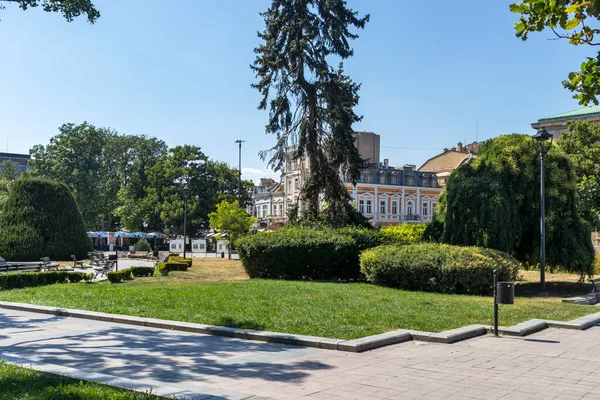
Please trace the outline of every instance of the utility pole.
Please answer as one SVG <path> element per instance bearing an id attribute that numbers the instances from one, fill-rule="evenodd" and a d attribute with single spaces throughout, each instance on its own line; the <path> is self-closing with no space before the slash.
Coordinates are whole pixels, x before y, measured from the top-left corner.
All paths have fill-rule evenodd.
<path id="1" fill-rule="evenodd" d="M 239 151 L 238 175 L 238 203 L 239 207 L 243 208 L 242 201 L 242 190 L 241 169 L 241 157 L 242 143 L 246 141 L 243 140 L 236 140 L 235 143 L 238 143 Z"/>

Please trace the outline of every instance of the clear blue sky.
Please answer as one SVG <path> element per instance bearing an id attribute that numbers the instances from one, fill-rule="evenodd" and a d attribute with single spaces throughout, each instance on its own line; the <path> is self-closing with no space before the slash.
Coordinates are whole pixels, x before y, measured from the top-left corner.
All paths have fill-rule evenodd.
<path id="1" fill-rule="evenodd" d="M 47 144 L 62 123 L 87 121 L 126 133 L 156 136 L 172 146 L 186 143 L 199 145 L 208 156 L 237 166 L 236 138 L 245 140 L 242 166 L 259 170 L 267 167 L 256 154 L 274 143 L 274 137 L 263 134 L 268 114 L 257 110 L 259 94 L 249 86 L 255 80 L 249 66 L 254 60 L 253 48 L 260 43 L 255 32 L 264 28 L 259 12 L 267 8 L 270 0 L 126 0 L 93 0 L 103 16 L 92 26 L 83 17 L 69 24 L 61 16 L 36 9 L 24 12 L 10 4 L 0 15 L 0 151 L 7 150 L 26 153 L 35 144 Z M 358 11 L 371 14 L 371 20 L 354 44 L 356 57 L 346 62 L 347 72 L 362 85 L 359 112 L 365 119 L 354 128 L 381 134 L 382 158 L 389 158 L 392 165 L 419 164 L 446 147 L 475 140 L 475 119 L 479 120 L 479 140 L 514 131 L 533 134 L 530 123 L 542 117 L 580 107 L 560 84 L 570 71 L 577 69 L 585 56 L 593 55 L 594 48 L 576 48 L 564 42 L 552 41 L 550 32 L 533 35 L 526 43 L 515 37 L 513 27 L 516 17 L 507 10 L 511 1 L 484 1 L 478 0 L 410 2 L 403 0 L 348 1 Z M 257 178 L 262 172 L 245 170 L 247 178 Z"/>

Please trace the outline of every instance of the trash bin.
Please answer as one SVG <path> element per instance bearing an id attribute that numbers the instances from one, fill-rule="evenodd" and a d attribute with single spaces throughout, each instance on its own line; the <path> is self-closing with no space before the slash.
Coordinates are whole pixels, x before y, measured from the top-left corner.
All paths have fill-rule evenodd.
<path id="1" fill-rule="evenodd" d="M 113 261 L 117 260 L 117 255 L 115 254 L 110 254 L 112 255 L 108 255 L 108 259 L 109 261 Z"/>
<path id="2" fill-rule="evenodd" d="M 153 254 L 153 258 L 158 258 L 159 256 L 159 251 L 157 250 L 155 250 L 151 253 Z"/>
<path id="3" fill-rule="evenodd" d="M 221 252 L 221 258 L 225 258 L 225 252 Z"/>
<path id="4" fill-rule="evenodd" d="M 514 282 L 498 282 L 496 288 L 497 304 L 514 304 Z"/>

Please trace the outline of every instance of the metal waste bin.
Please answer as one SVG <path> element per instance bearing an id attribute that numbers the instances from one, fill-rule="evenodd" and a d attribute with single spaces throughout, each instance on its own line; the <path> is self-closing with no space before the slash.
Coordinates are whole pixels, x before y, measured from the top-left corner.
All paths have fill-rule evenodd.
<path id="1" fill-rule="evenodd" d="M 156 260 L 159 256 L 159 251 L 157 250 L 155 250 L 151 253 L 153 254 L 153 258 L 156 258 Z"/>
<path id="2" fill-rule="evenodd" d="M 496 300 L 497 304 L 514 304 L 514 282 L 497 282 L 496 291 Z"/>
<path id="3" fill-rule="evenodd" d="M 108 260 L 111 261 L 115 261 L 119 258 L 117 258 L 117 254 L 112 254 L 108 255 Z"/>
<path id="4" fill-rule="evenodd" d="M 221 258 L 225 258 L 225 252 L 221 252 Z"/>

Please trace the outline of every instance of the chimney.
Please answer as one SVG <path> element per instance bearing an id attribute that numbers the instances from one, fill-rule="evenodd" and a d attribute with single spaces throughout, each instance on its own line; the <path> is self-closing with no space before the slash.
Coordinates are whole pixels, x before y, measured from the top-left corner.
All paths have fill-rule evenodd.
<path id="1" fill-rule="evenodd" d="M 386 170 L 389 166 L 389 159 L 384 159 L 384 167 Z"/>
<path id="2" fill-rule="evenodd" d="M 449 151 L 449 150 L 447 147 L 443 149 L 443 151 L 444 153 Z"/>
<path id="3" fill-rule="evenodd" d="M 463 152 L 463 146 L 462 142 L 458 142 L 457 147 L 457 151 L 459 152 Z"/>

